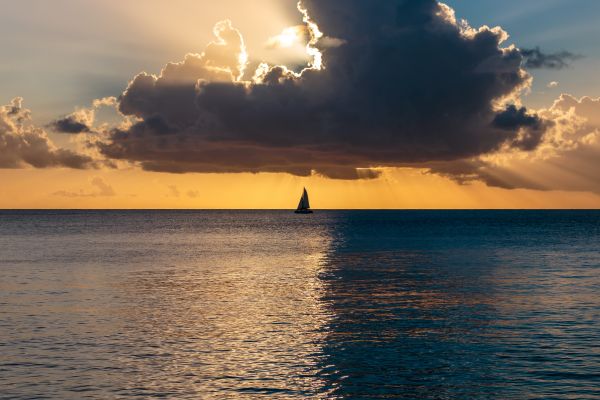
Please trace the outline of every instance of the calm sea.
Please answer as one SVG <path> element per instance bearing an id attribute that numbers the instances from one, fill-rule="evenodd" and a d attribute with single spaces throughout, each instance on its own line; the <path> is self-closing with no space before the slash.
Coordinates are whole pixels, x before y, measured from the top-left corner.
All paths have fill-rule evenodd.
<path id="1" fill-rule="evenodd" d="M 323 211 L 307 216 L 283 211 L 28 212 L 0 212 L 0 399 L 224 398 L 445 399 L 600 399 L 600 211 Z"/>

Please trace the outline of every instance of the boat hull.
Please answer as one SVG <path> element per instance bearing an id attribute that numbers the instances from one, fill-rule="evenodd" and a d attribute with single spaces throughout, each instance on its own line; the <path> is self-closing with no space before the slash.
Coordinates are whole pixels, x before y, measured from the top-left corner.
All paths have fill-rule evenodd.
<path id="1" fill-rule="evenodd" d="M 313 214 L 313 211 L 311 210 L 296 210 L 295 213 L 298 214 Z"/>

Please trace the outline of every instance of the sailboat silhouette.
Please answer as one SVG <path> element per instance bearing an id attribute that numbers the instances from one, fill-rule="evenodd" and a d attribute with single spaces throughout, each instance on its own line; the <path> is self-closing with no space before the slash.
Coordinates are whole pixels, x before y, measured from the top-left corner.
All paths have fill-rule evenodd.
<path id="1" fill-rule="evenodd" d="M 314 211 L 310 210 L 310 206 L 308 194 L 306 188 L 304 188 L 297 210 L 294 212 L 297 214 L 312 214 L 313 212 Z"/>

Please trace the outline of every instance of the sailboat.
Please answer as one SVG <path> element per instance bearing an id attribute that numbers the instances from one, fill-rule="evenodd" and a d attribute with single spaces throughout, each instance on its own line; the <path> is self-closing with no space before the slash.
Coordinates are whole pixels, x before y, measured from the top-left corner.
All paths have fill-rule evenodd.
<path id="1" fill-rule="evenodd" d="M 294 212 L 297 214 L 312 214 L 313 212 L 314 211 L 310 210 L 310 206 L 308 194 L 306 188 L 304 188 L 297 210 Z"/>

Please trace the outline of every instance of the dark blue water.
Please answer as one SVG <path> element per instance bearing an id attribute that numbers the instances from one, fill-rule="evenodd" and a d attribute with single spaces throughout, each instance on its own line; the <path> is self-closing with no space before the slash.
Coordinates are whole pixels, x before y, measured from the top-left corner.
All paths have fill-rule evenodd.
<path id="1" fill-rule="evenodd" d="M 0 399 L 214 398 L 455 399 L 600 399 L 600 211 L 324 211 L 306 217 L 283 211 L 161 212 L 0 212 Z"/>

